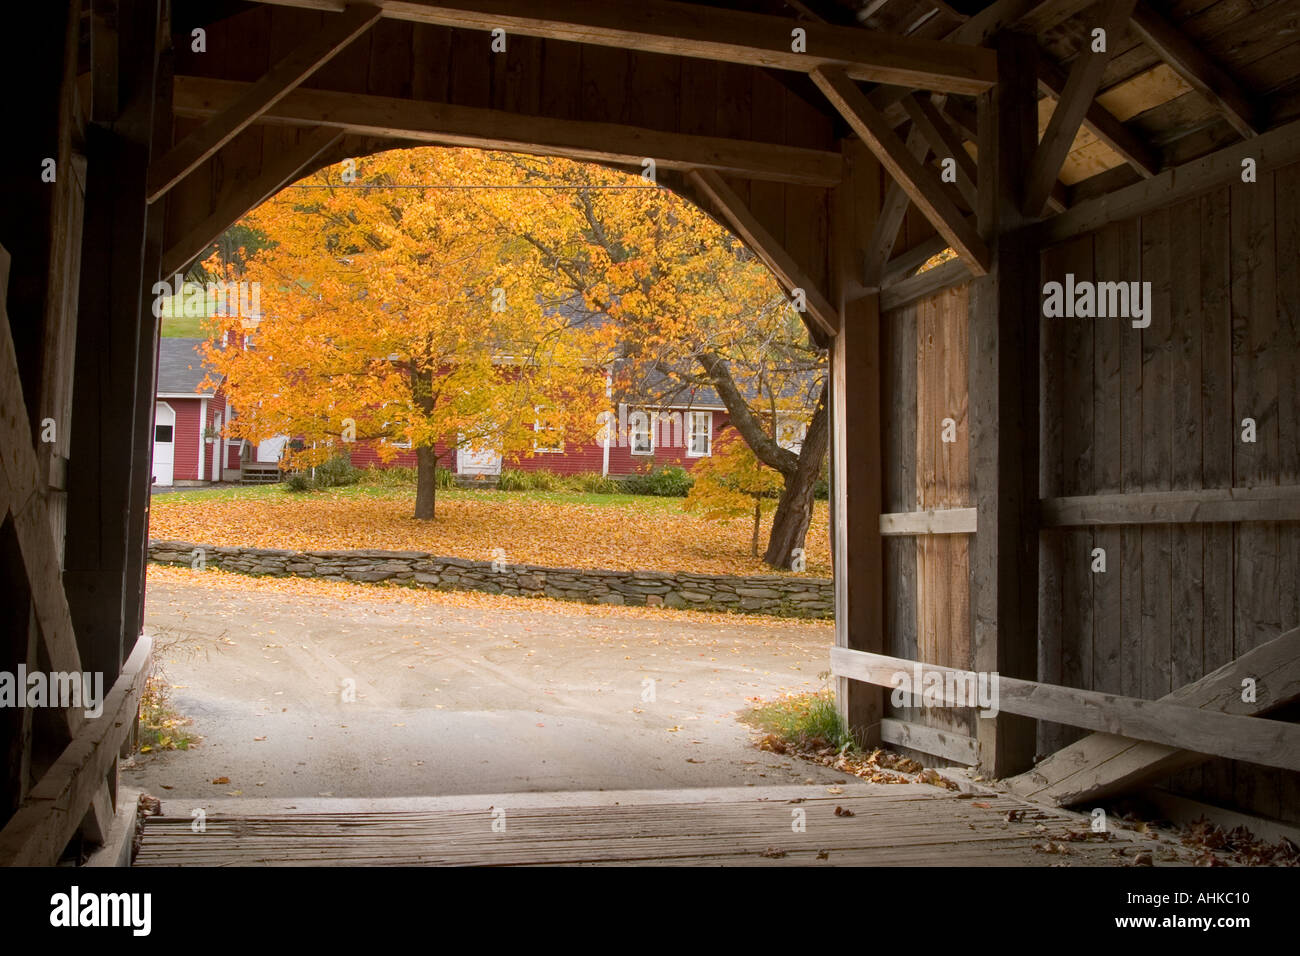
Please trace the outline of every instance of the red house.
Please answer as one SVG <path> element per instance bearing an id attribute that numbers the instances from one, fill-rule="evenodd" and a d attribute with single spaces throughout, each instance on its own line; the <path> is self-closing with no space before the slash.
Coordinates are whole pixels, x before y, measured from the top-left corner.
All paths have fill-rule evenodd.
<path id="1" fill-rule="evenodd" d="M 714 439 L 729 420 L 726 408 L 711 390 L 702 390 L 687 403 L 653 407 L 621 403 L 604 430 L 607 434 L 593 441 L 548 443 L 544 426 L 539 421 L 532 455 L 503 455 L 490 449 L 454 448 L 450 442 L 440 441 L 436 446 L 441 465 L 456 474 L 468 477 L 499 475 L 503 468 L 550 471 L 559 474 L 593 473 L 618 477 L 631 475 L 657 467 L 677 465 L 689 470 L 698 459 L 712 455 Z M 355 467 L 415 467 L 417 457 L 407 444 L 397 444 L 398 454 L 386 462 L 381 459 L 376 442 L 360 442 L 350 448 L 350 460 Z"/>
<path id="2" fill-rule="evenodd" d="M 222 438 L 223 425 L 230 411 L 221 390 L 201 389 L 208 373 L 198 348 L 203 340 L 191 338 L 162 338 L 160 343 L 153 454 L 153 483 L 160 486 L 180 486 L 239 480 L 242 441 Z"/>

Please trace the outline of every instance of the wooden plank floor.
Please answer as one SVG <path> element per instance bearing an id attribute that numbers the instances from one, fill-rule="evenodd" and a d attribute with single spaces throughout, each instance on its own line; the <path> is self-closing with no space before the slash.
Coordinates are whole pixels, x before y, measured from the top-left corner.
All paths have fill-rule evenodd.
<path id="1" fill-rule="evenodd" d="M 741 788 L 725 791 L 675 791 L 653 795 L 653 802 L 618 800 L 619 794 L 573 795 L 553 794 L 550 804 L 510 806 L 511 797 L 493 798 L 502 802 L 442 810 L 394 812 L 316 809 L 306 812 L 208 814 L 205 832 L 194 833 L 190 815 L 149 817 L 135 866 L 358 865 L 900 865 L 1088 866 L 1131 865 L 1139 849 L 1154 849 L 1155 865 L 1190 865 L 1190 853 L 1130 831 L 1112 831 L 1109 839 L 1088 833 L 1086 816 L 1037 807 L 1005 794 L 964 796 L 922 784 L 846 786 L 839 795 L 825 787 Z M 505 807 L 504 832 L 493 831 L 493 808 Z M 803 810 L 807 829 L 796 833 L 794 810 Z M 835 814 L 838 806 L 853 816 Z"/>

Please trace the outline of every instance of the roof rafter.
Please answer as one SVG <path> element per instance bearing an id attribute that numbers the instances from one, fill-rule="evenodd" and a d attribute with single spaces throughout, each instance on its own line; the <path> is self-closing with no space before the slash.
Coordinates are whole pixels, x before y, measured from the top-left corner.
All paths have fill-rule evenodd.
<path id="1" fill-rule="evenodd" d="M 390 19 L 476 30 L 502 29 L 515 34 L 808 73 L 820 67 L 836 67 L 855 79 L 947 92 L 974 94 L 989 88 L 996 80 L 996 55 L 989 49 L 884 34 L 857 28 L 664 0 L 639 0 L 635 3 L 611 3 L 604 0 L 478 0 L 370 0 Z M 322 10 L 342 9 L 342 0 L 260 0 L 265 3 Z M 797 51 L 791 37 L 793 28 L 804 31 L 803 48 Z"/>
<path id="2" fill-rule="evenodd" d="M 699 135 L 670 133 L 627 125 L 532 116 L 500 110 L 299 87 L 270 108 L 260 118 L 263 123 L 335 127 L 359 135 L 457 146 L 522 151 L 637 167 L 650 157 L 661 167 L 673 169 L 711 168 L 730 175 L 815 186 L 833 186 L 841 180 L 842 156 L 833 151 Z M 174 109 L 180 116 L 203 116 L 218 112 L 237 99 L 249 83 L 177 75 L 174 87 Z"/>
<path id="3" fill-rule="evenodd" d="M 1243 136 L 1249 138 L 1262 132 L 1261 117 L 1262 112 L 1237 83 L 1222 67 L 1195 45 L 1189 37 L 1144 2 L 1139 1 L 1130 20 L 1140 39 L 1196 90 L 1218 108 L 1233 127 Z"/>
<path id="4" fill-rule="evenodd" d="M 944 190 L 934 173 L 914 158 L 881 113 L 872 106 L 865 95 L 843 71 L 821 68 L 812 74 L 814 80 L 852 128 L 940 234 L 944 235 L 976 276 L 987 275 L 990 250 Z"/>
<path id="5" fill-rule="evenodd" d="M 1024 213 L 1033 218 L 1043 213 L 1057 178 L 1086 115 L 1094 103 L 1104 70 L 1114 50 L 1115 45 L 1134 7 L 1135 0 L 1107 0 L 1101 10 L 1100 27 L 1104 32 L 1102 39 L 1103 51 L 1095 52 L 1088 45 L 1091 41 L 1085 37 L 1085 46 L 1075 61 L 1035 154 L 1026 190 Z"/>

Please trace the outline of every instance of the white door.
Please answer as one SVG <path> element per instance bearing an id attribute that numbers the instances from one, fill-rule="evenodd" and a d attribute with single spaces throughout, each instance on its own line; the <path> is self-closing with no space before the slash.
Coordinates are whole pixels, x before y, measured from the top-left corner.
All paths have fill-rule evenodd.
<path id="1" fill-rule="evenodd" d="M 155 433 L 153 451 L 152 474 L 155 484 L 169 486 L 174 483 L 174 459 L 176 415 L 174 409 L 166 402 L 157 402 L 155 412 Z"/>
<path id="2" fill-rule="evenodd" d="M 495 476 L 501 474 L 502 458 L 500 451 L 490 448 L 478 448 L 471 446 L 461 446 L 458 450 L 458 463 L 457 472 L 463 475 L 488 475 Z"/>

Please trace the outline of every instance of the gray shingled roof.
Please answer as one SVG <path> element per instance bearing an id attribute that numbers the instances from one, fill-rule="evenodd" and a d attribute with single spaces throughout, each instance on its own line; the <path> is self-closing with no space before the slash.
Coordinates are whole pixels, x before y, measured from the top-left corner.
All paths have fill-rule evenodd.
<path id="1" fill-rule="evenodd" d="M 199 396 L 213 394 L 211 390 L 200 392 L 196 390 L 207 376 L 208 370 L 204 365 L 198 348 L 204 340 L 195 338 L 161 338 L 160 345 L 157 392 L 162 393 L 179 393 Z"/>

